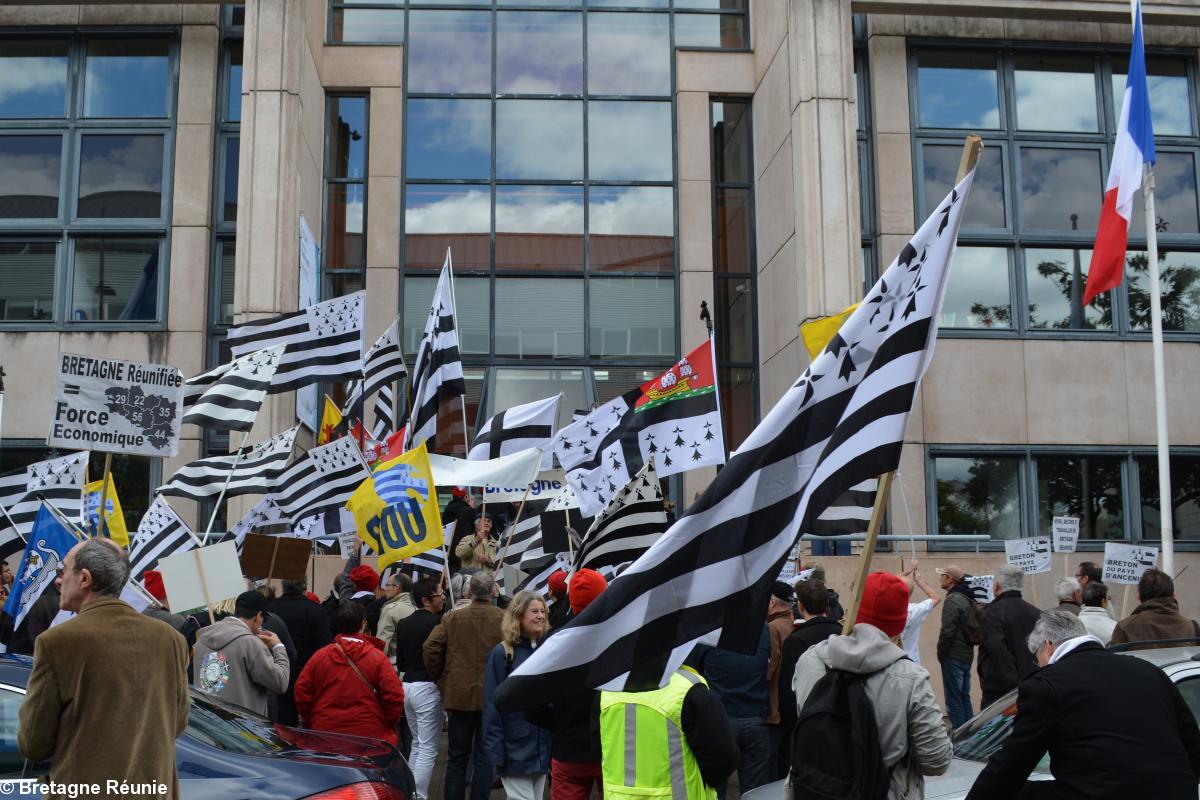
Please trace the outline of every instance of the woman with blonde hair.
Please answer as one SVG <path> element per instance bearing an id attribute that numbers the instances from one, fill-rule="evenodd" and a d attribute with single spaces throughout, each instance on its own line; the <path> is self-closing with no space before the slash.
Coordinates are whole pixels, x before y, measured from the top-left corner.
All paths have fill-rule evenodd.
<path id="1" fill-rule="evenodd" d="M 548 632 L 547 609 L 542 597 L 534 592 L 521 591 L 510 601 L 502 621 L 502 641 L 489 653 L 484 678 L 483 738 L 484 750 L 500 778 L 508 798 L 512 800 L 541 800 L 550 766 L 551 735 L 549 730 L 530 724 L 521 712 L 502 714 L 493 706 L 496 689 L 535 649 Z"/>

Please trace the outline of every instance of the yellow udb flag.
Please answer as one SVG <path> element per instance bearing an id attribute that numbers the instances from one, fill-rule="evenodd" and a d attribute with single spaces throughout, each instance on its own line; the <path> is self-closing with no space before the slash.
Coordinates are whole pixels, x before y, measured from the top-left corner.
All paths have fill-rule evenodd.
<path id="1" fill-rule="evenodd" d="M 104 505 L 105 529 L 109 538 L 121 545 L 127 547 L 129 543 L 127 527 L 119 499 L 114 477 L 110 476 L 107 491 L 107 501 Z M 87 523 L 89 532 L 94 535 L 100 535 L 99 511 L 103 486 L 103 479 L 88 483 L 85 487 L 88 514 Z"/>
<path id="2" fill-rule="evenodd" d="M 857 302 L 834 315 L 816 318 L 802 322 L 800 326 L 801 336 L 812 361 L 822 352 L 848 318 L 858 306 Z"/>
<path id="3" fill-rule="evenodd" d="M 378 553 L 380 571 L 394 562 L 443 545 L 443 538 L 439 506 L 426 448 L 423 442 L 420 446 L 376 466 L 371 476 L 358 487 L 347 503 L 347 507 L 355 517 L 359 537 Z"/>

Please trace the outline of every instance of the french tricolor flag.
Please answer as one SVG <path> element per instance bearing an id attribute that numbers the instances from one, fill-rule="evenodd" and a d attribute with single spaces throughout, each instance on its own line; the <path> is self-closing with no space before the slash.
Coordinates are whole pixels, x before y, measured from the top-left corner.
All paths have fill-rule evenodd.
<path id="1" fill-rule="evenodd" d="M 1155 149 L 1144 50 L 1141 8 L 1139 0 L 1132 0 L 1133 39 L 1128 73 L 1116 138 L 1096 239 L 1087 277 L 1084 304 L 1090 303 L 1095 296 L 1119 285 L 1123 277 L 1129 225 L 1132 217 L 1134 196 L 1142 186 L 1144 164 L 1155 164 Z"/>

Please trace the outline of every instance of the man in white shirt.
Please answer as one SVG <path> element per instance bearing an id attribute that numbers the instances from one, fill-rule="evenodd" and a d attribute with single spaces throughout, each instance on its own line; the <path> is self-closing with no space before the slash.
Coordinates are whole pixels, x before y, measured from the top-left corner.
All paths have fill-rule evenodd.
<path id="1" fill-rule="evenodd" d="M 1104 583 L 1093 581 L 1084 586 L 1082 593 L 1083 604 L 1078 614 L 1088 633 L 1097 638 L 1101 644 L 1107 646 L 1112 637 L 1116 624 L 1109 615 L 1108 587 Z"/>
<path id="2" fill-rule="evenodd" d="M 910 569 L 904 573 L 910 594 L 907 615 L 907 621 L 900 637 L 901 646 L 912 661 L 919 665 L 921 661 L 919 651 L 919 637 L 920 627 L 933 609 L 940 603 L 942 598 L 940 594 L 920 578 L 918 570 L 918 562 L 914 560 Z M 927 596 L 925 600 L 913 603 L 911 596 L 918 585 Z"/>

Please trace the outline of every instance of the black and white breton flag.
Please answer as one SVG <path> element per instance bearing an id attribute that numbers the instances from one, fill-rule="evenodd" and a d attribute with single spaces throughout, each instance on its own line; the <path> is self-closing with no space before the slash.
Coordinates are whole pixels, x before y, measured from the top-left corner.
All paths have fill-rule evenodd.
<path id="1" fill-rule="evenodd" d="M 144 514 L 130 546 L 130 574 L 134 580 L 141 581 L 146 571 L 154 568 L 160 559 L 175 553 L 194 549 L 196 541 L 189 527 L 170 506 L 165 499 L 158 496 Z"/>
<path id="2" fill-rule="evenodd" d="M 230 328 L 226 339 L 235 358 L 280 344 L 286 346 L 271 382 L 270 393 L 281 393 L 322 381 L 335 382 L 359 377 L 362 369 L 362 348 L 364 293 L 360 291 L 275 317 L 250 322 Z"/>
<path id="3" fill-rule="evenodd" d="M 294 532 L 295 536 L 312 540 L 331 538 L 336 537 L 343 533 L 357 530 L 354 515 L 344 506 L 338 507 L 327 507 L 322 510 L 304 517 L 294 525 Z"/>
<path id="4" fill-rule="evenodd" d="M 413 386 L 411 418 L 407 427 L 405 450 L 410 449 L 424 440 L 430 453 L 452 454 L 465 452 L 466 434 L 462 413 L 465 391 L 465 383 L 458 343 L 451 280 L 449 252 L 440 275 L 417 354 L 411 382 Z"/>
<path id="5" fill-rule="evenodd" d="M 826 510 L 816 517 L 807 533 L 824 536 L 865 533 L 867 532 L 878 486 L 878 478 L 872 478 L 853 486 L 831 504 Z"/>
<path id="6" fill-rule="evenodd" d="M 542 543 L 540 517 L 537 513 L 525 516 L 512 528 L 511 532 L 507 531 L 503 534 L 504 539 L 501 550 L 501 555 L 505 563 L 516 565 L 520 564 L 525 553 L 532 550 L 541 551 Z"/>
<path id="7" fill-rule="evenodd" d="M 0 477 L 0 505 L 7 513 L 7 517 L 0 515 L 0 559 L 9 557 L 23 550 L 40 506 L 39 493 L 68 519 L 78 520 L 81 514 L 85 467 L 88 457 L 87 452 L 78 452 L 62 457 L 39 461 Z"/>
<path id="8" fill-rule="evenodd" d="M 309 515 L 327 508 L 344 505 L 363 480 L 370 476 L 357 444 L 351 437 L 342 437 L 328 444 L 310 450 L 287 469 L 280 478 L 274 496 L 275 504 L 295 523 Z"/>
<path id="9" fill-rule="evenodd" d="M 530 591 L 540 595 L 544 595 L 548 586 L 549 577 L 556 571 L 570 572 L 570 559 L 568 553 L 550 553 L 523 562 L 520 568 L 522 572 L 526 572 L 527 577 L 518 584 L 512 592 L 512 597 L 521 591 Z"/>
<path id="10" fill-rule="evenodd" d="M 629 483 L 620 490 L 583 537 L 582 545 L 575 558 L 575 570 L 585 568 L 597 570 L 604 566 L 613 567 L 636 559 L 658 540 L 667 529 L 667 519 L 660 483 L 654 468 L 654 461 L 652 456 Z"/>
<path id="11" fill-rule="evenodd" d="M 238 458 L 238 453 L 201 459 L 184 465 L 164 484 L 157 490 L 159 494 L 201 501 L 219 496 L 229 478 L 226 497 L 248 494 L 265 494 L 273 491 L 291 456 L 299 425 L 275 436 L 242 449 Z"/>
<path id="12" fill-rule="evenodd" d="M 550 445 L 556 431 L 559 405 L 562 395 L 556 396 L 512 407 L 493 416 L 482 425 L 476 434 L 473 444 L 467 456 L 468 460 L 488 460 L 531 448 L 543 448 L 542 469 L 551 468 L 553 456 Z"/>
<path id="13" fill-rule="evenodd" d="M 373 408 L 375 419 L 371 432 L 372 437 L 378 441 L 384 441 L 395 429 L 394 413 L 393 408 L 394 396 L 391 384 L 386 384 L 380 388 L 375 398 Z"/>
<path id="14" fill-rule="evenodd" d="M 434 548 L 422 552 L 407 559 L 399 565 L 404 573 L 412 575 L 415 571 L 421 573 L 418 577 L 435 576 L 443 575 L 446 570 L 446 550 L 442 548 Z M 455 531 L 455 523 L 451 522 L 443 528 L 443 542 L 452 542 Z"/>
<path id="15" fill-rule="evenodd" d="M 849 488 L 898 467 L 907 420 L 920 381 L 932 357 L 941 305 L 972 172 L 943 200 L 827 346 L 732 455 L 705 492 L 669 530 L 580 615 L 541 646 L 502 683 L 494 701 L 501 713 L 543 704 L 578 691 L 583 686 L 613 690 L 638 690 L 662 685 L 698 643 L 749 653 L 757 645 L 758 629 L 743 622 L 764 617 L 770 588 L 802 530 Z"/>
<path id="16" fill-rule="evenodd" d="M 280 531 L 265 529 L 280 526 L 290 526 L 290 519 L 279 510 L 270 495 L 261 499 L 230 531 L 235 542 L 240 546 L 248 533 L 259 533 L 272 534 Z"/>
<path id="17" fill-rule="evenodd" d="M 235 359 L 210 371 L 184 381 L 183 422 L 211 428 L 245 432 L 251 429 L 284 352 L 284 345 L 278 344 Z"/>
<path id="18" fill-rule="evenodd" d="M 401 351 L 399 320 L 395 320 L 370 348 L 363 360 L 363 374 L 365 389 L 365 396 L 369 397 L 386 386 L 392 386 L 409 375 Z"/>

